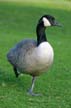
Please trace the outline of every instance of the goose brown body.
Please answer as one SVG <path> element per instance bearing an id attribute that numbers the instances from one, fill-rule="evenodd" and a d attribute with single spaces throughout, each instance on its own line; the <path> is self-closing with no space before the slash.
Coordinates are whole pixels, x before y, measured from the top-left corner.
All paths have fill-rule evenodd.
<path id="1" fill-rule="evenodd" d="M 37 45 L 36 41 L 28 39 L 29 40 L 25 40 L 24 42 L 24 40 L 19 43 L 13 48 L 11 49 L 7 56 L 10 63 L 16 67 L 18 71 L 19 71 L 24 74 L 29 74 L 33 76 L 37 76 L 43 73 L 47 70 L 48 70 L 49 66 L 52 64 L 53 60 L 53 54 L 54 56 L 53 51 L 53 50 L 51 46 L 48 42 L 46 42 L 46 46 L 45 46 L 41 44 L 37 47 Z"/>

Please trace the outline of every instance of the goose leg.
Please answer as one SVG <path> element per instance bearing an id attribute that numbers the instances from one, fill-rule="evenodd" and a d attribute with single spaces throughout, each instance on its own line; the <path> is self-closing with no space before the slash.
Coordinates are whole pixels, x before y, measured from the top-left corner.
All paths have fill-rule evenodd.
<path id="1" fill-rule="evenodd" d="M 19 75 L 17 71 L 16 67 L 13 67 L 13 69 L 15 73 L 16 77 L 20 76 Z"/>
<path id="2" fill-rule="evenodd" d="M 39 96 L 41 94 L 35 94 L 33 91 L 35 83 L 36 77 L 33 77 L 32 79 L 32 83 L 31 87 L 28 92 L 29 92 L 30 95 L 35 96 Z"/>

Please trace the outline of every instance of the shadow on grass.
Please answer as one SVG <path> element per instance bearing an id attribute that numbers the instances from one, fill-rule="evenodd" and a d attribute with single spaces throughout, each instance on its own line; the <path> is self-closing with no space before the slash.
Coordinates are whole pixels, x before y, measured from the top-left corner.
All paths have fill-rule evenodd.
<path id="1" fill-rule="evenodd" d="M 13 88 L 18 90 L 22 90 L 23 92 L 28 90 L 28 87 L 30 86 L 31 82 L 28 81 L 30 80 L 30 77 L 27 76 L 26 78 L 24 75 L 20 76 L 17 78 L 15 77 L 14 72 L 13 73 L 12 72 L 10 73 L 9 72 L 7 73 L 7 71 L 4 71 L 2 69 L 0 69 L 0 87 L 6 87 L 7 88 L 7 87 Z M 28 80 L 27 80 L 28 77 Z M 12 70 L 11 70 L 12 71 Z M 29 82 L 29 83 L 28 82 Z"/>

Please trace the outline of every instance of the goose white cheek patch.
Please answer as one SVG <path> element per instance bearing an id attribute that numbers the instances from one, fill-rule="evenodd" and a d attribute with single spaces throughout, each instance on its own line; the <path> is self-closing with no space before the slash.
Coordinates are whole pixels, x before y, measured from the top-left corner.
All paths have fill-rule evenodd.
<path id="1" fill-rule="evenodd" d="M 51 25 L 48 19 L 44 17 L 43 18 L 43 22 L 45 27 L 50 26 L 51 26 Z"/>

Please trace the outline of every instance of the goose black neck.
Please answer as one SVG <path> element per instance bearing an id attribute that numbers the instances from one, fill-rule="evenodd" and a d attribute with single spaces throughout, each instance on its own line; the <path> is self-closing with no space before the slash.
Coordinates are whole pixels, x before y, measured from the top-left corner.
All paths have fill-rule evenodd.
<path id="1" fill-rule="evenodd" d="M 45 41 L 47 41 L 45 31 L 46 28 L 42 25 L 40 24 L 38 24 L 36 29 L 37 37 L 37 46 L 41 43 Z"/>

